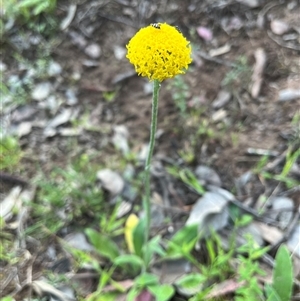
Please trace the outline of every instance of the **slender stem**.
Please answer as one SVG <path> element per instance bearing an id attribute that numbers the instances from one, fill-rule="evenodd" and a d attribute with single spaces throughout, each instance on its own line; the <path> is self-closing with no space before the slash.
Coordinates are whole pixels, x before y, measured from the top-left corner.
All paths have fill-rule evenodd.
<path id="1" fill-rule="evenodd" d="M 145 247 L 149 239 L 150 233 L 151 214 L 150 197 L 150 170 L 151 160 L 153 153 L 155 142 L 155 137 L 157 125 L 158 105 L 158 98 L 160 85 L 160 81 L 154 79 L 153 87 L 152 110 L 151 124 L 150 141 L 148 154 L 146 159 L 145 168 L 145 197 L 143 202 L 146 220 L 145 239 Z M 145 264 L 147 260 L 146 256 L 147 252 L 145 250 Z"/>

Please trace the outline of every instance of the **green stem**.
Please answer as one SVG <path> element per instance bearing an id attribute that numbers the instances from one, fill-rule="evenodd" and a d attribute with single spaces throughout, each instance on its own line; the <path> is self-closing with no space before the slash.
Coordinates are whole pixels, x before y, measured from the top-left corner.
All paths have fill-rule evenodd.
<path id="1" fill-rule="evenodd" d="M 158 98 L 160 85 L 160 81 L 154 79 L 153 87 L 152 110 L 151 124 L 150 141 L 148 154 L 146 159 L 145 168 L 145 197 L 143 202 L 146 220 L 145 239 L 145 247 L 148 242 L 150 234 L 151 215 L 150 196 L 150 170 L 151 160 L 155 144 L 155 137 L 157 125 L 158 105 Z M 144 253 L 145 265 L 147 260 L 147 253 L 145 249 Z"/>

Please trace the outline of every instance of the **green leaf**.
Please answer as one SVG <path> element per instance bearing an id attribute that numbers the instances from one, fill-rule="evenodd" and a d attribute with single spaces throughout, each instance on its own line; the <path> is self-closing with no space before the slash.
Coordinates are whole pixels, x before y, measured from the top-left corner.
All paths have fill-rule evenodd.
<path id="1" fill-rule="evenodd" d="M 179 171 L 179 175 L 182 181 L 186 184 L 190 186 L 196 190 L 199 194 L 203 194 L 205 193 L 205 189 L 203 187 L 199 182 L 199 181 L 195 175 L 188 169 L 184 169 Z"/>
<path id="2" fill-rule="evenodd" d="M 166 301 L 170 300 L 173 295 L 174 295 L 175 291 L 174 287 L 170 285 L 166 284 L 162 285 L 158 284 L 159 285 L 149 286 L 147 287 L 148 291 L 150 291 L 152 295 L 154 295 L 156 299 L 154 300 L 159 301 Z"/>
<path id="3" fill-rule="evenodd" d="M 198 273 L 191 273 L 193 274 L 189 274 L 182 277 L 178 280 L 176 282 L 176 287 L 180 288 L 180 290 L 186 292 L 184 293 L 190 296 L 195 294 L 199 292 L 203 289 L 203 284 L 207 279 L 206 277 Z"/>
<path id="4" fill-rule="evenodd" d="M 85 232 L 88 237 L 93 245 L 96 249 L 98 253 L 105 257 L 109 259 L 113 262 L 116 257 L 119 256 L 119 249 L 117 245 L 108 237 L 90 228 L 85 230 Z"/>
<path id="5" fill-rule="evenodd" d="M 98 291 L 101 291 L 107 284 L 111 279 L 112 274 L 113 270 L 109 271 L 106 271 L 102 270 L 101 273 L 98 286 Z"/>
<path id="6" fill-rule="evenodd" d="M 172 237 L 171 241 L 176 244 L 179 245 L 181 244 L 190 242 L 196 238 L 198 234 L 198 225 L 188 225 L 190 226 L 185 226 L 181 229 Z"/>
<path id="7" fill-rule="evenodd" d="M 118 266 L 131 265 L 135 268 L 141 268 L 143 265 L 143 260 L 138 256 L 134 254 L 125 254 L 119 256 L 114 259 L 114 264 Z"/>
<path id="8" fill-rule="evenodd" d="M 265 301 L 281 301 L 281 299 L 278 295 L 274 288 L 270 285 L 266 285 L 265 287 L 265 291 L 267 296 L 267 300 Z"/>
<path id="9" fill-rule="evenodd" d="M 158 277 L 155 275 L 147 273 L 143 273 L 135 279 L 135 285 L 140 286 L 142 288 L 144 288 L 153 285 L 157 285 L 159 282 Z"/>
<path id="10" fill-rule="evenodd" d="M 127 295 L 127 297 L 126 301 L 134 301 L 135 299 L 141 291 L 139 288 L 135 287 L 134 287 L 130 289 Z"/>
<path id="11" fill-rule="evenodd" d="M 166 253 L 160 245 L 161 237 L 162 236 L 158 235 L 154 237 L 153 237 L 147 244 L 145 248 L 144 247 L 143 252 L 145 252 L 145 265 L 148 266 L 154 254 L 157 254 L 161 256 L 161 257 L 165 256 Z"/>
<path id="12" fill-rule="evenodd" d="M 185 226 L 176 233 L 171 239 L 168 243 L 167 250 L 167 255 L 169 256 L 176 257 L 185 256 L 187 252 L 191 251 L 195 244 L 198 238 L 198 225 L 194 224 L 196 225 L 193 225 Z"/>
<path id="13" fill-rule="evenodd" d="M 1 298 L 0 301 L 14 301 L 13 297 L 9 296 L 8 296 Z"/>
<path id="14" fill-rule="evenodd" d="M 145 237 L 146 226 L 146 222 L 145 218 L 141 219 L 140 218 L 139 222 L 133 231 L 133 242 L 135 254 L 141 257 L 142 257 L 143 253 L 142 254 L 142 249 L 144 245 Z"/>
<path id="15" fill-rule="evenodd" d="M 293 284 L 293 279 L 292 262 L 289 251 L 285 245 L 281 245 L 277 252 L 275 259 L 275 266 L 273 272 L 273 282 L 272 286 L 277 293 L 281 300 L 282 301 L 289 301 L 291 297 Z"/>

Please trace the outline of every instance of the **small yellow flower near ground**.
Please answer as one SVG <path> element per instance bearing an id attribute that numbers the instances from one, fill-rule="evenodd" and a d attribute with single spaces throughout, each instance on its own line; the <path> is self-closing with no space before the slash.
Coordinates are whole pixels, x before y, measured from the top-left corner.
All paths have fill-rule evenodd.
<path id="1" fill-rule="evenodd" d="M 127 57 L 132 64 L 133 64 L 138 75 L 145 76 L 152 80 L 157 80 L 162 81 L 168 78 L 171 78 L 179 74 L 183 74 L 192 60 L 191 57 L 191 47 L 190 43 L 182 34 L 178 29 L 165 23 L 156 23 L 140 29 L 133 37 L 126 46 L 128 50 Z"/>
<path id="2" fill-rule="evenodd" d="M 124 232 L 125 240 L 127 244 L 128 250 L 132 253 L 134 253 L 133 236 L 133 232 L 139 221 L 139 218 L 134 214 L 130 214 L 126 221 L 125 226 Z"/>

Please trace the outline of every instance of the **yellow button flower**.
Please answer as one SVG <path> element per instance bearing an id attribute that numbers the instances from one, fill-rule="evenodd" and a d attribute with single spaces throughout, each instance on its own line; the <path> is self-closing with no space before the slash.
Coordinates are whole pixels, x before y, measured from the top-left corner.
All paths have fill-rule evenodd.
<path id="1" fill-rule="evenodd" d="M 139 30 L 126 46 L 128 50 L 127 57 L 132 64 L 133 64 L 138 75 L 145 76 L 152 80 L 157 80 L 162 81 L 168 78 L 171 78 L 179 74 L 185 73 L 185 69 L 187 69 L 192 60 L 191 57 L 191 47 L 190 43 L 182 34 L 178 29 L 165 23 L 156 23 Z"/>

